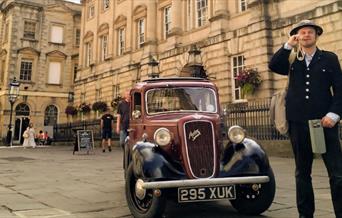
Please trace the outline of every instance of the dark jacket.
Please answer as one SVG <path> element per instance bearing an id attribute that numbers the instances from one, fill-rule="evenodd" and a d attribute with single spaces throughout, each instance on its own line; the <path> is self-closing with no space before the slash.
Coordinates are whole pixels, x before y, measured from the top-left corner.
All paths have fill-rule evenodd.
<path id="1" fill-rule="evenodd" d="M 269 68 L 276 73 L 287 76 L 290 71 L 290 79 L 288 91 L 286 98 L 286 109 L 287 119 L 290 121 L 294 121 L 305 122 L 311 119 L 320 119 L 330 112 L 337 114 L 342 118 L 342 73 L 338 58 L 334 53 L 317 49 L 313 58 L 308 67 L 307 68 L 305 60 L 300 61 L 296 58 L 290 68 L 288 58 L 291 51 L 282 47 L 273 56 L 269 64 Z M 330 92 L 332 87 L 334 95 Z"/>

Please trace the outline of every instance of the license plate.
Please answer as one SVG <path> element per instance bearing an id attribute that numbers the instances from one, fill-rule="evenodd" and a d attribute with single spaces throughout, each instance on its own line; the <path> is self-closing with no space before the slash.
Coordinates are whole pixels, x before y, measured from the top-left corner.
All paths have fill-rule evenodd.
<path id="1" fill-rule="evenodd" d="M 224 186 L 204 187 L 200 187 L 192 188 L 188 187 L 184 188 L 178 188 L 178 202 L 185 202 L 206 201 L 212 201 L 224 199 L 235 199 L 236 197 L 236 193 L 234 184 L 229 186 Z"/>

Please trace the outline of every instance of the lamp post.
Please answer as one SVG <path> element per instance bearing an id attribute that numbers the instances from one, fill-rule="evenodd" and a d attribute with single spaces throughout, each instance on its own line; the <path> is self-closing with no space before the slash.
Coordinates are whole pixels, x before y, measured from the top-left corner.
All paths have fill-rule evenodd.
<path id="1" fill-rule="evenodd" d="M 151 56 L 149 56 L 149 62 L 147 63 L 148 67 L 148 76 L 152 78 L 158 78 L 159 76 L 159 70 L 158 65 L 159 67 L 159 62 L 158 62 Z"/>
<path id="2" fill-rule="evenodd" d="M 187 65 L 190 67 L 191 71 L 191 76 L 194 77 L 207 78 L 206 72 L 202 66 L 201 53 L 200 49 L 194 44 L 192 44 L 191 46 L 190 44 L 190 49 L 188 52 L 189 56 L 188 57 L 188 61 Z"/>
<path id="3" fill-rule="evenodd" d="M 12 136 L 12 120 L 13 106 L 16 100 L 19 95 L 19 87 L 20 83 L 17 81 L 15 77 L 14 77 L 13 81 L 10 82 L 9 86 L 8 99 L 10 103 L 10 121 L 8 127 L 7 140 L 7 144 L 12 147 L 13 143 Z"/>

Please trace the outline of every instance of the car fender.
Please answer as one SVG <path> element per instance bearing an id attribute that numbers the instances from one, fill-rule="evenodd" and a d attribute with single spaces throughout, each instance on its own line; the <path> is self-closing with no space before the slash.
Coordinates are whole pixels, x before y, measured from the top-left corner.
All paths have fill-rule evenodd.
<path id="1" fill-rule="evenodd" d="M 165 179 L 170 180 L 177 179 L 181 179 L 185 177 L 185 174 L 174 167 L 172 165 L 164 156 L 160 151 L 158 145 L 148 142 L 139 142 L 133 146 L 132 159 L 134 166 L 134 171 L 137 176 L 142 177 L 147 180 L 152 180 Z"/>
<path id="2" fill-rule="evenodd" d="M 248 175 L 265 175 L 268 171 L 270 167 L 269 161 L 267 156 L 265 152 L 259 144 L 254 140 L 249 138 L 245 138 L 242 143 L 237 144 L 229 143 L 225 148 L 223 154 L 221 158 L 220 173 L 219 177 L 235 176 Z"/>

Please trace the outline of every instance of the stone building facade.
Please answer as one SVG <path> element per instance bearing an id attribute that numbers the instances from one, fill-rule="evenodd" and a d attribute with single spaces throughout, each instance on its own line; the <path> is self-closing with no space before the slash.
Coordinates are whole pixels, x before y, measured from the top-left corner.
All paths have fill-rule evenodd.
<path id="1" fill-rule="evenodd" d="M 33 122 L 36 132 L 40 130 L 47 130 L 52 135 L 52 126 L 57 123 L 64 123 L 68 120 L 64 111 L 67 105 L 72 103 L 74 80 L 74 72 L 78 65 L 78 57 L 80 37 L 81 21 L 81 5 L 61 0 L 2 0 L 0 4 L 0 121 L 0 135 L 4 139 L 8 130 L 9 119 L 10 115 L 10 104 L 8 98 L 9 83 L 15 78 L 20 82 L 20 94 L 17 100 L 14 104 L 12 121 L 13 125 L 13 141 L 15 145 L 22 141 L 22 133 L 30 121 Z"/>
<path id="2" fill-rule="evenodd" d="M 269 71 L 267 65 L 272 55 L 288 38 L 288 33 L 295 23 L 303 19 L 311 19 L 324 28 L 324 34 L 320 37 L 318 45 L 321 49 L 334 51 L 342 61 L 342 1 L 337 0 L 180 0 L 82 0 L 81 38 L 79 68 L 76 78 L 75 87 L 75 106 L 85 102 L 91 104 L 97 101 L 104 101 L 109 103 L 118 95 L 129 88 L 138 81 L 146 79 L 151 72 L 148 64 L 151 57 L 159 62 L 159 77 L 176 76 L 188 76 L 189 52 L 190 46 L 195 44 L 201 50 L 200 61 L 210 79 L 216 83 L 219 89 L 221 103 L 223 108 L 226 104 L 262 98 L 268 98 L 276 91 L 285 86 L 286 78 L 274 74 Z M 262 83 L 251 96 L 244 97 L 241 93 L 241 88 L 237 86 L 235 79 L 240 71 L 245 68 L 252 68 L 257 70 L 262 79 Z"/>

